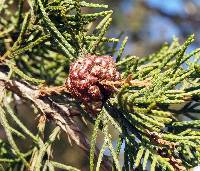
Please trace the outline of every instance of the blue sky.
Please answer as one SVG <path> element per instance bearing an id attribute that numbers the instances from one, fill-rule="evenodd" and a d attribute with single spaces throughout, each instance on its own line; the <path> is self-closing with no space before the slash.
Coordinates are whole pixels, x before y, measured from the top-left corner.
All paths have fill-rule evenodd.
<path id="1" fill-rule="evenodd" d="M 165 11 L 165 12 L 177 14 L 182 15 L 184 15 L 184 4 L 183 0 L 145 0 L 149 5 L 154 7 L 159 8 Z M 132 8 L 134 4 L 134 0 L 123 0 L 121 4 L 121 7 L 124 12 L 131 10 L 132 10 Z M 199 0 L 195 0 L 199 3 L 200 5 L 200 1 Z"/>
<path id="2" fill-rule="evenodd" d="M 154 14 L 148 18 L 148 22 L 145 25 L 144 33 L 145 39 L 149 39 L 151 41 L 161 41 L 159 42 L 167 41 L 171 41 L 173 37 L 173 36 L 180 37 L 181 37 L 181 34 L 178 26 L 172 21 L 169 18 L 162 16 Z M 177 15 L 182 16 L 187 15 L 185 7 L 185 1 L 181 0 L 145 0 L 149 5 L 160 10 L 172 15 Z M 121 3 L 121 9 L 125 14 L 131 12 L 129 11 L 134 10 L 134 1 L 137 1 L 135 0 L 122 0 Z M 187 23 L 184 23 L 184 28 L 188 29 L 188 34 L 193 33 L 193 31 Z M 200 0 L 190 0 L 192 1 L 200 5 Z"/>
<path id="3" fill-rule="evenodd" d="M 150 5 L 154 7 L 159 8 L 162 10 L 163 10 L 168 13 L 171 13 L 180 15 L 184 15 L 185 13 L 184 7 L 184 3 L 183 0 L 146 0 L 146 2 Z"/>

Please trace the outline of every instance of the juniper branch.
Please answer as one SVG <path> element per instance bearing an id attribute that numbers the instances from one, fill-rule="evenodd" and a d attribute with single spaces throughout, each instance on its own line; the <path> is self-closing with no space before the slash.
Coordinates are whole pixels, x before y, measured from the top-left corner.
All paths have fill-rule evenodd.
<path id="1" fill-rule="evenodd" d="M 71 116 L 72 115 L 77 114 L 81 114 L 76 109 L 71 111 L 75 112 L 77 113 L 71 113 L 70 109 L 63 105 L 60 105 L 53 101 L 49 98 L 48 97 L 40 98 L 40 90 L 36 87 L 31 86 L 31 87 L 27 86 L 27 85 L 14 80 L 10 80 L 2 73 L 1 72 L 0 83 L 0 84 L 8 90 L 16 94 L 23 99 L 30 101 L 31 101 L 40 112 L 40 113 L 44 115 L 51 120 L 53 120 L 69 137 L 81 148 L 87 153 L 89 153 L 90 147 L 89 142 L 76 123 Z M 105 159 L 103 159 L 102 163 L 105 169 L 106 168 L 110 168 L 111 166 L 109 160 Z M 96 147 L 95 156 L 96 158 L 99 152 L 99 151 Z"/>

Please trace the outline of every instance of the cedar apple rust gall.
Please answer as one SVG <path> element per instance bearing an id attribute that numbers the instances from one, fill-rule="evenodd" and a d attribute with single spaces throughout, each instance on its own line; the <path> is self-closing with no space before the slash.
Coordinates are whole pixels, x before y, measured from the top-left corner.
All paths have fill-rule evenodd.
<path id="1" fill-rule="evenodd" d="M 108 99 L 110 96 L 115 90 L 110 86 L 106 85 L 101 82 L 106 81 L 116 81 L 120 80 L 120 73 L 117 71 L 115 63 L 112 57 L 110 56 L 103 56 L 89 55 L 89 54 L 84 57 L 80 58 L 70 65 L 69 77 L 66 83 L 68 88 L 70 92 L 73 96 L 81 101 L 85 106 L 87 111 L 92 114 L 95 115 L 99 113 L 102 107 L 104 101 Z"/>

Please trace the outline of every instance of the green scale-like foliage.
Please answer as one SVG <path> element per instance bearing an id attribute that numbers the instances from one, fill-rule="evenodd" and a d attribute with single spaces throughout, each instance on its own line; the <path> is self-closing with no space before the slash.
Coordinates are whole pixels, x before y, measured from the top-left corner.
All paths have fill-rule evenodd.
<path id="1" fill-rule="evenodd" d="M 88 53 L 99 55 L 110 55 L 115 56 L 117 67 L 125 81 L 128 78 L 145 83 L 141 86 L 134 86 L 127 81 L 111 98 L 106 101 L 100 114 L 95 118 L 82 109 L 78 102 L 79 108 L 86 118 L 95 123 L 91 140 L 90 159 L 90 170 L 101 170 L 101 164 L 105 150 L 109 148 L 113 161 L 113 170 L 184 170 L 197 166 L 200 162 L 200 131 L 199 105 L 200 97 L 200 64 L 199 49 L 186 53 L 187 48 L 194 40 L 193 34 L 181 45 L 176 38 L 171 45 L 165 44 L 158 52 L 145 57 L 123 56 L 123 52 L 129 37 L 125 37 L 118 52 L 116 48 L 119 42 L 119 38 L 109 38 L 105 35 L 112 21 L 112 11 L 105 5 L 76 0 L 19 0 L 15 2 L 11 0 L 1 0 L 0 5 L 0 64 L 7 66 L 9 70 L 8 78 L 13 79 L 24 80 L 32 84 L 41 85 L 45 82 L 51 85 L 61 85 L 66 80 L 71 62 Z M 46 142 L 39 136 L 43 133 L 45 125 L 38 124 L 38 134 L 32 133 L 17 116 L 9 102 L 15 98 L 7 90 L 0 99 L 0 121 L 6 133 L 8 144 L 2 141 L 0 143 L 0 162 L 13 170 L 25 170 L 32 167 L 36 170 L 51 170 L 58 168 L 65 170 L 79 170 L 77 169 L 45 158 L 46 153 L 50 157 L 52 145 L 61 131 L 59 127 L 55 127 Z M 32 140 L 32 149 L 23 153 L 16 143 L 16 136 L 24 141 L 26 136 Z M 95 151 L 96 139 L 100 131 L 104 134 L 104 140 L 97 159 L 95 161 Z M 119 135 L 117 146 L 113 146 L 113 139 L 110 132 L 110 126 L 114 127 Z M 123 165 L 119 158 L 122 151 L 124 155 Z M 10 117 L 18 128 L 13 128 Z M 13 12 L 13 7 L 17 4 L 16 12 Z M 27 5 L 28 9 L 22 9 Z"/>
<path id="2" fill-rule="evenodd" d="M 81 8 L 108 8 L 108 6 L 91 3 L 75 1 L 53 1 L 44 3 L 40 0 L 34 1 L 29 5 L 34 9 L 25 13 L 25 17 L 22 12 L 15 17 L 12 22 L 13 27 L 19 19 L 22 24 L 2 32 L 0 36 L 1 40 L 2 52 L 0 52 L 2 59 L 14 59 L 18 68 L 22 70 L 28 76 L 43 79 L 50 84 L 61 84 L 67 76 L 67 74 L 70 62 L 87 52 L 94 53 L 104 54 L 108 51 L 108 47 L 104 45 L 108 43 L 118 42 L 118 39 L 104 37 L 112 18 L 110 17 L 113 12 L 109 10 L 100 12 L 85 14 L 81 13 Z M 6 47 L 2 46 L 7 42 L 7 36 L 16 37 L 11 39 L 9 45 L 13 47 L 6 52 Z M 96 29 L 91 32 L 90 26 L 92 27 L 91 23 L 102 17 L 102 21 L 95 25 Z M 7 26 L 11 21 L 7 19 L 6 24 L 1 26 L 3 27 Z M 21 5 L 23 5 L 23 1 L 20 1 Z M 105 44 L 102 46 L 97 46 L 100 44 Z M 3 10 L 8 11 L 7 8 Z M 13 19 L 13 16 L 9 17 Z M 18 72 L 19 76 L 20 72 Z"/>
<path id="3" fill-rule="evenodd" d="M 124 149 L 124 163 L 123 170 L 130 170 L 134 169 L 143 170 L 184 170 L 198 165 L 199 161 L 199 123 L 198 119 L 200 92 L 199 85 L 200 77 L 199 68 L 200 64 L 199 49 L 194 50 L 188 54 L 184 52 L 194 39 L 194 35 L 191 35 L 185 43 L 181 46 L 176 40 L 170 45 L 165 44 L 159 52 L 143 58 L 131 57 L 127 57 L 117 62 L 117 65 L 125 79 L 130 73 L 135 80 L 147 81 L 147 86 L 140 87 L 131 85 L 127 83 L 120 89 L 118 93 L 105 104 L 105 108 L 102 112 L 103 117 L 102 121 L 107 120 L 119 131 L 121 145 Z M 107 134 L 103 128 L 105 136 L 105 143 L 107 140 Z M 186 121 L 181 121 L 184 116 L 188 118 Z M 115 163 L 116 167 L 119 171 L 119 164 Z M 118 155 L 113 153 L 113 159 Z M 96 132 L 94 132 L 94 140 L 96 136 Z M 102 149 L 105 148 L 103 143 Z M 120 149 L 120 143 L 118 148 Z M 113 117 L 112 119 L 109 115 Z"/>
<path id="4" fill-rule="evenodd" d="M 189 44 L 194 40 L 194 36 L 192 34 L 183 45 L 179 45 L 177 41 L 174 41 L 170 46 L 165 44 L 159 52 L 144 58 L 138 59 L 137 64 L 133 72 L 128 65 L 126 69 L 123 63 L 122 70 L 126 70 L 125 72 L 132 74 L 135 79 L 144 80 L 150 80 L 150 85 L 142 88 L 128 86 L 128 85 L 121 89 L 117 96 L 110 104 L 112 106 L 118 105 L 116 112 L 136 128 L 137 134 L 134 134 L 131 138 L 129 134 L 124 137 L 126 144 L 127 152 L 133 154 L 125 154 L 127 158 L 133 157 L 133 162 L 135 167 L 140 167 L 144 169 L 148 159 L 152 162 L 151 169 L 154 170 L 154 165 L 161 168 L 164 166 L 170 170 L 184 168 L 175 165 L 176 161 L 173 163 L 171 158 L 177 159 L 181 159 L 183 166 L 187 168 L 197 165 L 199 161 L 199 153 L 198 149 L 199 145 L 199 140 L 198 129 L 192 130 L 194 128 L 198 128 L 198 120 L 187 121 L 181 121 L 181 115 L 187 117 L 191 120 L 190 115 L 194 113 L 198 114 L 199 99 L 200 95 L 199 82 L 199 78 L 200 74 L 197 68 L 199 67 L 199 48 L 188 54 L 184 53 Z M 124 167 L 132 167 L 129 163 Z M 176 144 L 173 148 L 169 147 L 174 144 Z M 182 109 L 177 109 L 176 107 L 180 108 L 180 104 Z M 138 154 L 134 157 L 132 156 L 136 153 Z M 187 132 L 189 127 L 191 131 Z M 190 60 L 192 56 L 194 59 Z M 137 137 L 139 140 L 135 141 Z M 135 150 L 128 150 L 132 148 Z M 194 116 L 198 119 L 197 115 Z M 126 60 L 129 61 L 128 57 Z"/>

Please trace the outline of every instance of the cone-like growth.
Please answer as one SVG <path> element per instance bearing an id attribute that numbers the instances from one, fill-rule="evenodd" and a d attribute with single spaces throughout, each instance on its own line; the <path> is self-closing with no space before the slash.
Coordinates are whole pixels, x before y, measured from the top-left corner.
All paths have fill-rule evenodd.
<path id="1" fill-rule="evenodd" d="M 85 104 L 87 110 L 92 113 L 94 114 L 100 111 L 102 107 L 102 103 L 114 92 L 114 89 L 110 86 L 102 84 L 103 81 L 116 81 L 120 79 L 120 75 L 116 68 L 116 66 L 111 56 L 103 56 L 87 55 L 84 57 L 79 59 L 73 63 L 71 64 L 70 69 L 69 76 L 67 82 L 67 86 L 70 92 L 78 99 Z"/>

